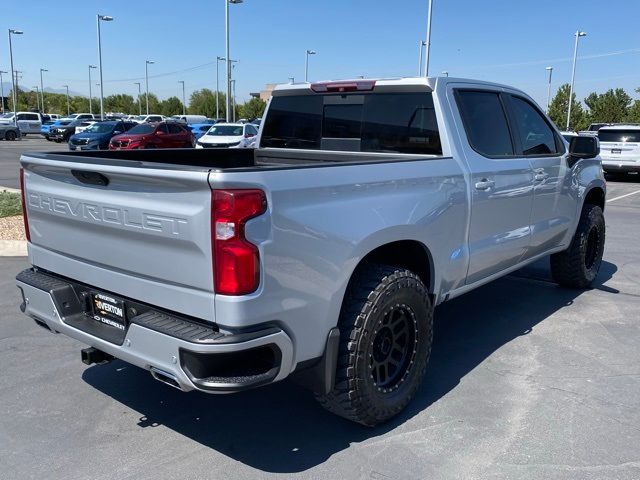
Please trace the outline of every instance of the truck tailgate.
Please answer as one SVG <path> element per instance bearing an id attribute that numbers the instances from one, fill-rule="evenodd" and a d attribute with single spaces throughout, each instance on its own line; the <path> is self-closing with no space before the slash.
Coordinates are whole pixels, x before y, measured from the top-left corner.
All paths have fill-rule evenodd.
<path id="1" fill-rule="evenodd" d="M 35 265 L 92 285 L 160 306 L 167 294 L 179 292 L 184 299 L 184 312 L 213 321 L 213 284 L 210 230 L 211 192 L 208 182 L 209 171 L 205 168 L 179 168 L 172 166 L 117 162 L 75 159 L 71 161 L 46 159 L 39 156 L 24 155 L 21 160 L 24 171 L 26 203 L 31 239 L 30 254 Z M 175 295 L 170 305 L 176 306 Z"/>

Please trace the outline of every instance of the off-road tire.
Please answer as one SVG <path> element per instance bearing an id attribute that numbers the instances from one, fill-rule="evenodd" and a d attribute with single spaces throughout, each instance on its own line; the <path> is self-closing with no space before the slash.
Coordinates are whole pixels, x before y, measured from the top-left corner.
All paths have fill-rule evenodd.
<path id="1" fill-rule="evenodd" d="M 583 289 L 589 288 L 597 276 L 601 265 L 605 242 L 605 222 L 603 212 L 599 206 L 587 203 L 583 208 L 576 232 L 568 249 L 551 256 L 551 271 L 554 281 L 564 287 Z"/>
<path id="2" fill-rule="evenodd" d="M 5 132 L 5 140 L 10 141 L 15 141 L 17 137 L 16 133 L 13 131 L 9 130 Z"/>
<path id="3" fill-rule="evenodd" d="M 342 309 L 338 325 L 340 332 L 340 348 L 334 389 L 326 395 L 315 395 L 323 407 L 335 414 L 367 426 L 374 426 L 387 421 L 402 411 L 414 396 L 422 381 L 430 355 L 433 335 L 433 310 L 426 287 L 418 276 L 409 270 L 383 265 L 370 264 L 360 268 L 351 281 Z M 391 353 L 384 357 L 400 364 L 395 370 L 387 366 L 383 368 L 390 382 L 396 377 L 396 382 L 385 385 L 384 374 L 377 370 L 382 366 L 374 362 L 383 354 L 384 341 L 393 345 L 385 350 Z M 386 334 L 395 331 L 400 331 L 400 335 L 388 340 Z M 406 344 L 409 348 L 398 346 L 404 332 Z M 403 351 L 402 360 L 398 360 L 398 353 Z M 405 329 L 398 329 L 399 321 Z"/>

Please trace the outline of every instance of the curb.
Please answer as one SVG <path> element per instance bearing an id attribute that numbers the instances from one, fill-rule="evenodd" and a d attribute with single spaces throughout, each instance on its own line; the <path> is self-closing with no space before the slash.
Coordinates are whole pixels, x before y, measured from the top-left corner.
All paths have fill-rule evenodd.
<path id="1" fill-rule="evenodd" d="M 27 256 L 27 241 L 23 240 L 0 240 L 0 257 L 22 257 Z"/>
<path id="2" fill-rule="evenodd" d="M 7 187 L 4 187 L 0 186 L 0 192 L 5 191 L 9 193 L 13 193 L 20 194 L 21 192 L 21 190 Z"/>

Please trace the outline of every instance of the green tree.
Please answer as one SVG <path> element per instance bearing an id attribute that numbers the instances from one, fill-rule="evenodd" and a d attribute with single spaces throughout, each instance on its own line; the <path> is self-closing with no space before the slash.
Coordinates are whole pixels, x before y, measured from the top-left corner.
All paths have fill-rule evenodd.
<path id="1" fill-rule="evenodd" d="M 566 126 L 567 113 L 569 102 L 569 94 L 570 88 L 569 84 L 563 84 L 558 90 L 549 107 L 549 116 L 559 129 L 564 130 Z M 572 105 L 570 123 L 570 128 L 577 130 L 585 129 L 588 126 L 589 120 L 581 103 L 577 101 L 575 93 L 572 94 Z"/>
<path id="2" fill-rule="evenodd" d="M 182 114 L 183 110 L 183 105 L 180 99 L 174 96 L 173 96 L 161 102 L 160 112 L 162 115 L 169 116 L 175 115 Z"/>
<path id="3" fill-rule="evenodd" d="M 225 116 L 226 103 L 226 96 L 223 92 L 219 92 L 219 111 L 216 113 L 216 96 L 215 92 L 205 88 L 201 90 L 197 90 L 192 93 L 189 100 L 189 104 L 188 113 L 193 114 L 204 115 L 211 118 L 220 118 Z"/>
<path id="4" fill-rule="evenodd" d="M 114 94 L 116 95 L 111 95 L 104 98 L 104 109 L 105 113 L 108 112 L 125 113 L 129 114 L 137 111 L 137 102 L 134 102 L 134 98 L 130 95 L 124 94 Z M 99 112 L 99 102 L 97 111 Z"/>
<path id="5" fill-rule="evenodd" d="M 266 106 L 266 102 L 265 102 L 259 98 L 254 97 L 245 103 L 238 106 L 238 114 L 241 118 L 252 119 L 258 118 L 263 116 Z"/>
<path id="6" fill-rule="evenodd" d="M 621 88 L 607 90 L 604 94 L 591 93 L 584 101 L 589 109 L 589 117 L 591 122 L 621 123 L 628 115 L 630 107 L 632 103 L 632 98 Z"/>

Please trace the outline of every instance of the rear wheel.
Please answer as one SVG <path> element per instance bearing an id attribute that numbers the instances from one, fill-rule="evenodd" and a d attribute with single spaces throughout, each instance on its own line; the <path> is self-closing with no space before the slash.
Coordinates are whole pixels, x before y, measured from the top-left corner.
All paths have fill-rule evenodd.
<path id="1" fill-rule="evenodd" d="M 418 276 L 408 270 L 389 266 L 367 265 L 357 273 L 347 294 L 339 322 L 341 340 L 335 387 L 329 394 L 316 396 L 320 403 L 331 412 L 367 426 L 375 426 L 388 420 L 402 411 L 413 397 L 422 381 L 431 349 L 433 330 L 433 311 L 426 288 Z"/>
<path id="2" fill-rule="evenodd" d="M 10 130 L 5 133 L 5 140 L 10 141 L 15 141 L 17 137 L 17 134 L 13 131 Z"/>
<path id="3" fill-rule="evenodd" d="M 586 204 L 583 209 L 576 232 L 568 249 L 564 251 L 551 256 L 551 271 L 554 281 L 563 286 L 582 289 L 590 287 L 597 275 L 601 265 L 605 241 L 605 222 L 602 210 L 598 205 Z"/>

